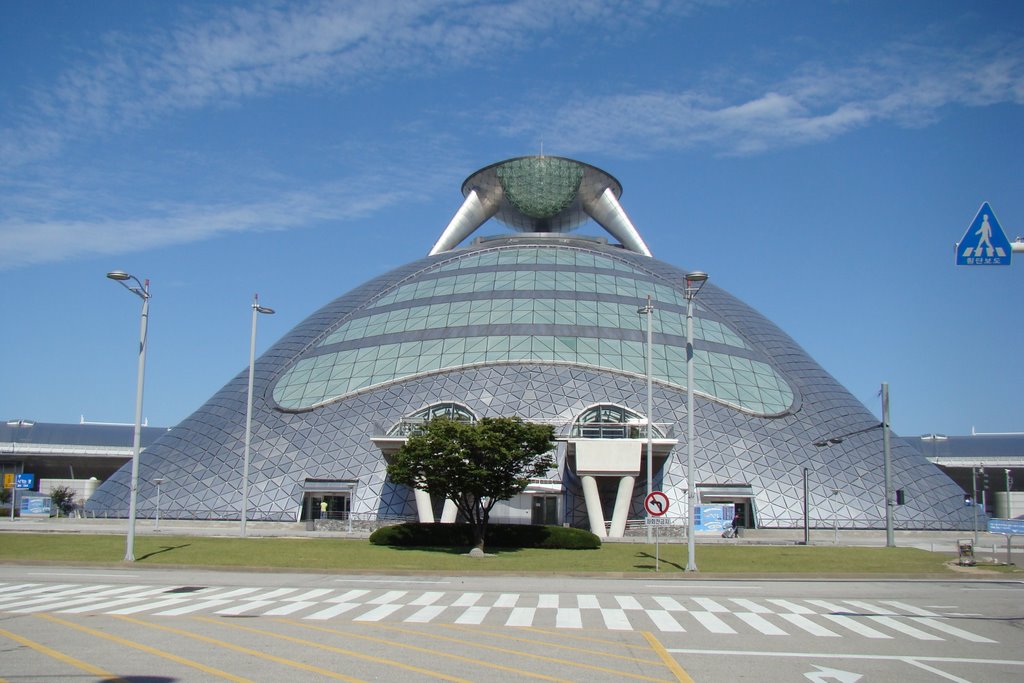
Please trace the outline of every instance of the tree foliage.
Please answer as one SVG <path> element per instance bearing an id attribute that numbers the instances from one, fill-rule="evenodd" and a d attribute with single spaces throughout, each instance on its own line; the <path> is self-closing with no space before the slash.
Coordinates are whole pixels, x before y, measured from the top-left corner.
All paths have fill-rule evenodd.
<path id="1" fill-rule="evenodd" d="M 75 491 L 70 487 L 61 485 L 51 489 L 50 496 L 53 505 L 58 511 L 66 516 L 70 515 L 76 509 L 75 496 Z"/>
<path id="2" fill-rule="evenodd" d="M 498 501 L 506 500 L 526 489 L 531 478 L 541 476 L 555 465 L 552 453 L 555 446 L 553 426 L 525 422 L 519 417 L 481 418 L 477 423 L 466 423 L 444 418 L 436 418 L 427 423 L 422 433 L 411 436 L 387 466 L 387 473 L 393 482 L 426 491 L 432 496 L 452 500 L 463 517 L 472 526 L 475 546 L 482 550 L 490 512 Z"/>

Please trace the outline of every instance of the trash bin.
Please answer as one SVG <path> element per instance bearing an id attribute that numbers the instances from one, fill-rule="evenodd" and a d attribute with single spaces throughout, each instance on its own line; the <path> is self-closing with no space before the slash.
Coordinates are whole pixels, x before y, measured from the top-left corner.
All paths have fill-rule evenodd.
<path id="1" fill-rule="evenodd" d="M 973 548 L 973 544 L 971 540 L 962 539 L 957 541 L 959 556 L 959 566 L 975 566 L 976 564 Z"/>

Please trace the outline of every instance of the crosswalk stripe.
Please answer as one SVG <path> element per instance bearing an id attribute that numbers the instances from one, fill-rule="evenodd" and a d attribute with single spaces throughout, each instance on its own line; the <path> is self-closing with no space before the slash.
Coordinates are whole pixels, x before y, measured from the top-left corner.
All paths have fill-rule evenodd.
<path id="1" fill-rule="evenodd" d="M 156 613 L 156 616 L 178 616 L 206 609 L 210 609 L 224 605 L 231 601 L 227 599 L 212 599 L 191 604 L 187 604 L 182 606 Z"/>
<path id="2" fill-rule="evenodd" d="M 485 606 L 474 606 L 465 610 L 455 621 L 456 624 L 467 625 L 480 625 L 492 608 Z"/>
<path id="3" fill-rule="evenodd" d="M 899 601 L 883 600 L 882 603 L 895 607 L 912 615 L 927 617 L 939 617 L 940 615 L 934 612 L 921 608 L 916 607 Z"/>
<path id="4" fill-rule="evenodd" d="M 217 611 L 216 614 L 230 616 L 239 615 L 259 609 L 276 603 L 274 600 L 246 600 L 230 607 Z"/>
<path id="5" fill-rule="evenodd" d="M 770 622 L 759 614 L 751 612 L 737 612 L 735 615 L 749 625 L 764 635 L 789 635 L 788 633 Z"/>
<path id="6" fill-rule="evenodd" d="M 865 617 L 874 623 L 883 625 L 889 628 L 919 640 L 934 641 L 939 641 L 944 640 L 940 637 L 926 632 L 887 616 L 873 615 Z"/>
<path id="7" fill-rule="evenodd" d="M 337 603 L 330 607 L 306 616 L 305 619 L 312 620 L 325 620 L 342 614 L 351 610 L 363 606 L 359 603 Z"/>
<path id="8" fill-rule="evenodd" d="M 52 586 L 29 584 L 22 584 L 22 586 L 17 586 L 10 588 L 5 591 L 5 595 L 0 596 L 0 606 L 12 602 L 16 602 L 23 599 L 27 596 L 35 595 L 41 593 L 57 593 L 62 590 L 75 586 L 75 584 L 60 584 Z"/>
<path id="9" fill-rule="evenodd" d="M 621 608 L 625 610 L 642 610 L 644 609 L 634 596 L 615 596 L 615 598 Z"/>
<path id="10" fill-rule="evenodd" d="M 656 596 L 654 599 L 657 604 L 667 611 L 687 611 L 675 598 L 669 597 Z"/>
<path id="11" fill-rule="evenodd" d="M 588 594 L 582 594 L 577 596 L 577 603 L 579 608 L 584 609 L 599 609 L 600 605 L 596 595 Z"/>
<path id="12" fill-rule="evenodd" d="M 5 609 L 12 611 L 19 611 L 23 608 L 44 603 L 51 603 L 56 602 L 66 597 L 72 596 L 91 589 L 94 587 L 86 586 L 78 586 L 54 592 L 41 596 L 39 594 L 29 599 L 21 599 L 5 606 Z M 98 586 L 94 588 L 104 588 L 108 586 Z"/>
<path id="13" fill-rule="evenodd" d="M 632 630 L 632 626 L 629 621 L 624 611 L 620 609 L 608 608 L 603 608 L 600 611 L 606 627 L 610 630 Z"/>
<path id="14" fill-rule="evenodd" d="M 981 643 L 992 643 L 997 642 L 990 639 L 976 635 L 958 628 L 940 620 L 926 617 L 914 620 L 916 624 L 922 624 L 934 629 L 972 642 Z"/>
<path id="15" fill-rule="evenodd" d="M 403 604 L 385 603 L 365 613 L 353 618 L 353 621 L 368 622 L 376 622 L 384 619 L 403 607 Z"/>
<path id="16" fill-rule="evenodd" d="M 333 603 L 348 603 L 369 593 L 369 590 L 350 590 L 343 594 L 327 599 L 326 602 Z"/>
<path id="17" fill-rule="evenodd" d="M 482 597 L 483 593 L 465 593 L 451 605 L 454 607 L 473 607 Z"/>
<path id="18" fill-rule="evenodd" d="M 410 606 L 425 606 L 432 605 L 444 596 L 444 592 L 432 591 L 430 592 L 426 592 L 416 599 L 410 602 Z"/>
<path id="19" fill-rule="evenodd" d="M 709 598 L 696 597 L 692 600 L 702 607 L 705 611 L 715 613 L 727 613 L 731 611 L 723 605 L 714 600 Z"/>
<path id="20" fill-rule="evenodd" d="M 559 608 L 559 594 L 541 594 L 538 599 L 538 608 Z"/>
<path id="21" fill-rule="evenodd" d="M 874 629 L 858 620 L 846 615 L 838 614 L 823 614 L 822 617 L 836 624 L 867 638 L 878 639 L 891 639 L 891 636 Z"/>
<path id="22" fill-rule="evenodd" d="M 392 603 L 396 600 L 407 594 L 408 591 L 389 591 L 383 595 L 368 601 L 368 604 L 386 605 L 387 604 Z"/>
<path id="23" fill-rule="evenodd" d="M 792 614 L 805 615 L 815 614 L 814 610 L 802 605 L 783 599 L 769 599 L 768 602 L 778 605 Z"/>
<path id="24" fill-rule="evenodd" d="M 283 599 L 289 601 L 310 601 L 332 592 L 332 589 L 313 589 L 297 596 L 292 596 Z"/>
<path id="25" fill-rule="evenodd" d="M 713 633 L 722 634 L 736 634 L 735 630 L 714 614 L 710 612 L 693 610 L 689 612 L 704 628 Z"/>
<path id="26" fill-rule="evenodd" d="M 685 632 L 685 628 L 666 610 L 648 610 L 647 614 L 659 630 L 665 632 Z"/>
<path id="27" fill-rule="evenodd" d="M 515 607 L 520 596 L 519 594 L 512 594 L 506 593 L 500 595 L 494 604 L 494 607 L 499 608 L 510 608 Z"/>
<path id="28" fill-rule="evenodd" d="M 228 591 L 223 593 L 217 593 L 215 598 L 222 599 L 240 597 L 254 593 L 262 589 L 259 588 L 247 587 Z"/>
<path id="29" fill-rule="evenodd" d="M 154 602 L 149 602 L 139 605 L 117 609 L 107 613 L 114 615 L 129 615 L 152 609 L 159 609 L 167 606 L 183 604 L 190 599 L 186 597 L 174 597 Z"/>
<path id="30" fill-rule="evenodd" d="M 558 608 L 556 614 L 556 628 L 569 628 L 578 629 L 582 628 L 582 614 L 580 608 Z"/>
<path id="31" fill-rule="evenodd" d="M 757 603 L 751 600 L 744 598 L 731 598 L 730 600 L 735 604 L 743 608 L 748 612 L 760 614 L 772 613 L 772 610 L 766 606 Z"/>
<path id="32" fill-rule="evenodd" d="M 424 607 L 411 616 L 404 620 L 407 622 L 414 623 L 429 623 L 448 608 L 444 606 L 433 605 L 429 605 Z"/>
<path id="33" fill-rule="evenodd" d="M 841 637 L 836 633 L 818 625 L 801 614 L 789 613 L 780 613 L 779 616 L 805 631 L 815 636 L 822 637 Z"/>
<path id="34" fill-rule="evenodd" d="M 258 599 L 269 600 L 275 600 L 296 591 L 296 588 L 279 588 L 264 594 L 260 595 Z"/>
<path id="35" fill-rule="evenodd" d="M 281 606 L 268 611 L 264 613 L 264 616 L 288 616 L 298 611 L 320 604 L 312 601 L 295 601 L 293 602 L 288 602 Z"/>
<path id="36" fill-rule="evenodd" d="M 535 608 L 523 607 L 515 607 L 512 611 L 505 623 L 506 626 L 516 626 L 527 627 L 532 625 L 535 613 Z"/>

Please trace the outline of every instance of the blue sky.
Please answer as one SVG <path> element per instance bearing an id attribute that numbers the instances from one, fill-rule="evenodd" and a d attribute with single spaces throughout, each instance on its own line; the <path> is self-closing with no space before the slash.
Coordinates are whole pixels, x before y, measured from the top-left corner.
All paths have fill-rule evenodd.
<path id="1" fill-rule="evenodd" d="M 460 182 L 476 169 L 505 158 L 540 153 L 577 158 L 614 174 L 625 187 L 621 202 L 658 259 L 699 270 L 778 324 L 878 415 L 880 383 L 890 383 L 893 427 L 901 434 L 1023 431 L 1024 254 L 1010 267 L 954 267 L 952 247 L 987 200 L 1011 241 L 1024 231 L 1024 4 L 1018 2 L 693 0 L 677 2 L 524 1 L 239 3 L 217 2 L 8 0 L 0 4 L 0 334 L 0 419 L 133 421 L 139 301 L 104 276 L 117 268 L 151 280 L 152 302 L 144 414 L 152 425 L 170 426 L 183 419 L 247 364 L 252 294 L 279 312 L 259 319 L 259 352 L 316 309 L 376 274 L 425 255 L 461 203 Z"/>

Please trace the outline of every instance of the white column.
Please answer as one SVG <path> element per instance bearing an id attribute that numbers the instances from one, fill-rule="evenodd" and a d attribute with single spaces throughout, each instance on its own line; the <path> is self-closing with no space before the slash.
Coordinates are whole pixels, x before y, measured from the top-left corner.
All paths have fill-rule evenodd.
<path id="1" fill-rule="evenodd" d="M 433 516 L 431 499 L 429 494 L 425 491 L 420 489 L 415 489 L 414 494 L 418 516 L 419 523 L 432 523 L 435 521 Z"/>
<path id="2" fill-rule="evenodd" d="M 620 479 L 609 535 L 610 538 L 621 538 L 624 536 L 627 519 L 634 488 L 635 481 L 635 477 L 626 475 Z"/>
<path id="3" fill-rule="evenodd" d="M 455 522 L 457 518 L 458 510 L 454 502 L 450 499 L 445 499 L 441 517 L 441 523 L 450 524 Z"/>
<path id="4" fill-rule="evenodd" d="M 591 531 L 596 535 L 603 539 L 607 537 L 605 526 L 604 517 L 595 477 L 588 475 L 581 476 L 584 495 Z"/>

